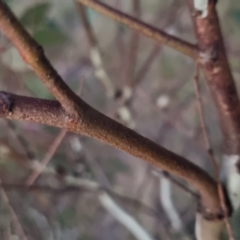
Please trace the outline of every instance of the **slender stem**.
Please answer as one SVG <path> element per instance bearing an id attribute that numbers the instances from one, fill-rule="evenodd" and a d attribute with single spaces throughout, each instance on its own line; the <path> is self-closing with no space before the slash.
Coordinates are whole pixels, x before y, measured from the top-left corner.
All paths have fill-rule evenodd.
<path id="1" fill-rule="evenodd" d="M 210 139 L 205 118 L 204 111 L 203 103 L 200 91 L 199 76 L 199 68 L 197 64 L 196 65 L 195 75 L 194 78 L 195 92 L 198 105 L 198 109 L 201 125 L 202 131 L 204 138 L 206 149 L 210 158 L 212 164 L 215 177 L 218 187 L 218 192 L 224 216 L 224 218 L 227 229 L 228 234 L 231 240 L 232 240 L 236 239 L 234 237 L 233 230 L 230 223 L 228 215 L 229 215 L 229 206 L 226 205 L 225 197 L 225 193 L 224 192 L 223 187 L 220 181 L 220 170 L 219 165 L 214 153 L 213 149 L 211 145 Z"/>
<path id="2" fill-rule="evenodd" d="M 162 47 L 158 45 L 154 45 L 152 49 L 148 56 L 147 55 L 146 59 L 137 72 L 132 84 L 133 86 L 134 87 L 138 85 L 145 77 L 150 69 L 154 61 L 160 53 L 162 49 Z"/>
<path id="3" fill-rule="evenodd" d="M 122 23 L 148 37 L 158 42 L 174 49 L 194 59 L 198 59 L 198 49 L 196 45 L 186 42 L 176 37 L 170 35 L 156 28 L 155 28 L 128 15 L 118 11 L 115 9 L 105 4 L 95 0 L 76 0 L 79 2 L 87 6 L 92 8 L 97 11 L 117 21 Z"/>
<path id="4" fill-rule="evenodd" d="M 129 44 L 127 57 L 126 61 L 128 62 L 127 67 L 127 81 L 130 86 L 134 85 L 133 84 L 134 77 L 137 64 L 138 56 L 138 50 L 140 41 L 140 37 L 138 32 L 134 31 L 131 34 L 131 36 Z M 141 15 L 141 0 L 132 0 L 132 12 L 137 19 L 140 19 Z"/>
<path id="5" fill-rule="evenodd" d="M 10 200 L 4 188 L 2 187 L 0 187 L 0 189 L 1 200 L 3 200 L 7 206 L 11 215 L 14 226 L 17 232 L 17 233 L 21 239 L 25 240 L 29 240 L 29 239 L 26 234 L 22 225 L 21 224 L 20 220 L 13 207 L 11 204 Z M 2 182 L 0 178 L 0 186 L 2 185 Z"/>
<path id="6" fill-rule="evenodd" d="M 113 97 L 115 92 L 115 88 L 113 83 L 105 70 L 103 60 L 98 46 L 98 42 L 93 30 L 93 29 L 87 15 L 86 8 L 85 6 L 80 3 L 77 3 L 80 17 L 84 28 L 86 32 L 87 37 L 90 47 L 90 58 L 95 71 L 95 76 L 100 80 L 106 91 L 106 95 L 110 98 L 112 98 Z"/>
<path id="7" fill-rule="evenodd" d="M 176 179 L 167 172 L 162 171 L 164 172 L 160 173 L 162 172 L 158 173 L 164 175 L 165 178 L 167 178 L 174 184 L 190 195 L 194 198 L 197 199 L 199 198 L 199 195 L 188 187 L 186 186 L 182 183 Z"/>
<path id="8" fill-rule="evenodd" d="M 66 129 L 62 129 L 59 133 L 50 147 L 47 153 L 44 158 L 41 162 L 41 168 L 33 171 L 28 177 L 25 183 L 27 187 L 28 186 L 32 186 L 34 183 L 38 178 L 41 174 L 41 173 L 47 165 L 54 155 L 57 149 L 62 142 L 67 133 L 67 131 Z"/>
<path id="9" fill-rule="evenodd" d="M 35 153 L 34 153 L 29 145 L 29 142 L 24 138 L 22 133 L 19 133 L 19 131 L 12 121 L 6 120 L 6 124 L 9 130 L 8 130 L 13 136 L 15 138 L 22 148 L 22 149 L 24 152 L 27 159 L 27 161 L 31 161 L 35 159 L 36 158 Z"/>
<path id="10" fill-rule="evenodd" d="M 28 177 L 25 183 L 28 187 L 33 185 L 38 178 L 46 167 L 56 152 L 58 148 L 67 134 L 68 131 L 65 129 L 61 129 L 61 130 L 49 148 L 45 156 L 41 162 L 41 167 L 38 169 L 34 169 L 34 170 Z M 80 80 L 79 88 L 77 89 L 77 93 L 80 95 L 83 87 L 83 80 L 84 80 L 83 78 L 81 82 Z"/>
<path id="11" fill-rule="evenodd" d="M 60 76 L 52 66 L 48 59 L 46 57 L 43 49 L 30 35 L 16 18 L 7 5 L 1 0 L 0 1 L 0 28 L 4 33 L 12 42 L 18 50 L 21 55 L 26 63 L 30 65 L 36 74 L 44 83 L 56 98 L 62 105 L 65 110 L 69 113 L 73 115 L 75 114 L 77 105 L 76 103 L 78 98 L 65 83 Z"/>

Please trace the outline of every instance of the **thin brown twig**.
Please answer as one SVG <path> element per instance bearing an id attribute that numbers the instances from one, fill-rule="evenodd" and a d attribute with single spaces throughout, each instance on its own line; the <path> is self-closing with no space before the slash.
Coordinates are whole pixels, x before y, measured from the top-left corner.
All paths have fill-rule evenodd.
<path id="1" fill-rule="evenodd" d="M 152 64 L 157 57 L 160 53 L 162 49 L 163 46 L 158 44 L 155 44 L 149 54 L 146 58 L 144 62 L 136 73 L 133 82 L 133 87 L 139 84 L 144 78 L 152 65 Z M 164 29 L 172 25 L 179 11 L 181 4 L 179 5 L 178 3 L 174 2 L 173 3 L 171 7 L 167 18 L 162 28 Z M 154 22 L 156 22 L 158 25 L 159 20 L 159 16 L 161 16 L 161 12 L 157 17 Z M 175 5 L 178 4 L 177 6 Z"/>
<path id="2" fill-rule="evenodd" d="M 119 23 L 118 27 L 117 32 L 115 39 L 116 39 L 115 42 L 119 57 L 120 66 L 119 67 L 119 71 L 118 76 L 119 74 L 119 79 L 121 80 L 122 86 L 126 86 L 128 84 L 126 75 L 127 71 L 127 62 L 125 61 L 126 51 L 127 53 L 126 45 L 124 41 L 124 34 L 123 34 L 121 29 L 121 25 Z"/>
<path id="3" fill-rule="evenodd" d="M 17 140 L 25 154 L 28 161 L 32 161 L 35 157 L 35 155 L 31 149 L 30 148 L 28 143 L 24 137 L 20 134 L 19 134 L 17 129 L 16 127 L 11 121 L 7 120 L 6 121 L 6 125 L 8 126 L 9 130 L 12 134 L 16 140 Z"/>
<path id="4" fill-rule="evenodd" d="M 28 240 L 28 238 L 25 232 L 17 215 L 14 209 L 11 204 L 7 194 L 3 186 L 2 185 L 2 182 L 0 178 L 0 187 L 0 192 L 1 196 L 6 204 L 7 204 L 9 210 L 12 217 L 13 222 L 16 229 L 17 233 L 21 239 L 26 240 Z"/>
<path id="5" fill-rule="evenodd" d="M 94 71 L 96 76 L 101 82 L 104 87 L 105 88 L 107 97 L 111 98 L 113 97 L 115 92 L 115 88 L 113 83 L 109 77 L 104 67 L 103 61 L 100 52 L 97 39 L 95 35 L 92 27 L 87 15 L 86 8 L 85 6 L 80 3 L 77 3 L 78 7 L 79 14 L 84 28 L 87 36 L 90 47 L 90 58 L 95 71 Z"/>
<path id="6" fill-rule="evenodd" d="M 25 62 L 31 66 L 37 75 L 44 83 L 56 98 L 62 105 L 65 110 L 71 115 L 76 116 L 78 97 L 74 93 L 62 79 L 60 75 L 56 71 L 46 57 L 43 49 L 30 35 L 16 18 L 9 8 L 6 3 L 1 0 L 0 3 L 0 27 L 4 34 L 8 37 L 18 50 Z"/>
<path id="7" fill-rule="evenodd" d="M 122 23 L 148 37 L 160 43 L 170 47 L 194 59 L 198 59 L 198 49 L 196 45 L 189 43 L 178 38 L 170 35 L 166 33 L 143 22 L 142 22 L 135 18 L 121 12 L 120 12 L 113 8 L 105 4 L 95 0 L 76 0 L 79 2 L 87 6 L 92 8 L 97 11 L 117 21 Z"/>
<path id="8" fill-rule="evenodd" d="M 194 83 L 196 99 L 197 99 L 198 110 L 201 126 L 204 139 L 205 143 L 206 149 L 208 153 L 209 154 L 213 169 L 215 178 L 218 179 L 219 171 L 219 167 L 217 161 L 217 160 L 214 155 L 211 145 L 208 133 L 207 126 L 206 122 L 205 117 L 202 99 L 200 91 L 199 76 L 199 68 L 197 64 L 196 67 L 194 77 Z"/>
<path id="9" fill-rule="evenodd" d="M 194 81 L 195 91 L 197 101 L 198 109 L 202 131 L 204 138 L 205 146 L 211 161 L 214 173 L 218 188 L 218 192 L 222 209 L 224 215 L 224 219 L 227 230 L 230 240 L 235 240 L 233 231 L 228 215 L 229 215 L 228 208 L 225 201 L 225 196 L 222 184 L 221 184 L 219 172 L 220 172 L 219 165 L 212 148 L 206 122 L 205 117 L 203 104 L 201 94 L 199 79 L 199 67 L 197 63 L 196 66 L 194 77 Z"/>
<path id="10" fill-rule="evenodd" d="M 30 174 L 25 183 L 27 185 L 25 186 L 30 186 L 34 184 L 34 183 L 40 175 L 41 173 L 50 161 L 54 155 L 60 145 L 65 137 L 68 131 L 66 129 L 62 129 L 48 150 L 47 153 L 41 162 L 41 166 L 40 169 L 35 170 Z M 80 83 L 79 89 L 77 90 L 77 94 L 81 94 L 81 93 L 83 86 L 83 79 Z"/>
<path id="11" fill-rule="evenodd" d="M 98 45 L 97 42 L 96 35 L 95 37 L 94 31 L 89 20 L 87 15 L 86 8 L 83 4 L 76 2 L 81 22 L 82 23 L 88 39 L 88 41 L 91 47 L 94 47 Z"/>
<path id="12" fill-rule="evenodd" d="M 96 77 L 100 80 L 106 91 L 106 96 L 112 100 L 116 100 L 115 98 L 117 92 L 114 85 L 112 80 L 111 80 L 104 67 L 103 61 L 98 45 L 98 41 L 95 35 L 92 27 L 87 15 L 86 8 L 83 4 L 79 3 L 76 4 L 78 4 L 78 8 L 80 15 L 90 46 L 90 58 L 92 62 L 92 64 L 94 68 Z M 131 123 L 135 122 L 130 117 L 129 121 L 124 121 L 123 113 L 122 115 L 120 111 L 119 112 L 120 107 L 119 106 L 118 111 L 120 119 L 128 125 L 134 125 Z M 125 102 L 125 99 L 124 90 L 122 91 L 123 93 L 121 99 L 122 102 Z M 127 107 L 127 110 L 130 114 L 130 111 Z M 129 64 L 126 65 L 132 66 L 130 62 Z M 131 72 L 131 69 L 128 70 Z M 137 44 L 136 42 L 133 44 Z M 131 114 L 128 115 L 131 116 Z"/>
<path id="13" fill-rule="evenodd" d="M 140 40 L 139 33 L 135 31 L 133 31 L 130 39 L 127 57 L 126 61 L 128 62 L 127 67 L 127 81 L 129 86 L 133 85 L 133 83 L 136 67 L 137 63 L 137 59 L 138 51 Z M 132 12 L 134 16 L 136 19 L 140 19 L 141 15 L 141 0 L 132 0 Z"/>
<path id="14" fill-rule="evenodd" d="M 148 164 L 144 170 L 144 173 L 143 173 L 141 178 L 139 182 L 139 184 L 136 188 L 134 194 L 135 198 L 139 199 L 143 199 L 144 191 L 145 190 L 146 190 L 149 185 L 150 180 L 148 176 L 149 176 L 149 171 L 151 167 Z M 138 206 L 140 207 L 135 210 L 137 210 L 136 213 L 136 218 L 138 218 L 140 214 L 141 210 L 141 206 Z"/>
<path id="15" fill-rule="evenodd" d="M 176 13 L 180 10 L 179 9 L 185 5 L 185 3 L 181 1 L 173 1 L 169 7 L 167 8 L 169 9 L 163 9 L 162 5 L 160 4 L 159 3 L 159 8 L 158 12 L 159 12 L 154 18 L 152 26 L 153 25 L 159 25 L 163 20 L 165 26 L 171 24 L 176 23 L 178 22 L 175 22 Z M 166 15 L 168 16 L 165 16 Z"/>
<path id="16" fill-rule="evenodd" d="M 167 178 L 173 183 L 184 191 L 191 195 L 193 198 L 198 199 L 199 199 L 199 195 L 195 192 L 183 184 L 175 178 L 170 174 L 167 172 L 163 171 L 161 174 L 165 175 L 163 176 Z"/>
<path id="17" fill-rule="evenodd" d="M 144 62 L 136 73 L 136 74 L 133 81 L 133 87 L 136 86 L 144 79 L 148 72 L 154 61 L 161 52 L 162 48 L 162 46 L 156 45 L 155 44 L 149 54 L 146 58 Z"/>
<path id="18" fill-rule="evenodd" d="M 47 165 L 54 155 L 56 151 L 60 145 L 66 135 L 68 131 L 66 129 L 62 129 L 58 135 L 55 139 L 54 141 L 47 152 L 47 153 L 41 162 L 41 168 L 33 171 L 28 177 L 26 181 L 25 182 L 26 186 L 31 186 L 37 179 L 40 175 L 41 173 Z"/>
<path id="19" fill-rule="evenodd" d="M 24 154 L 22 154 L 18 152 L 12 147 L 10 146 L 8 141 L 1 139 L 0 140 L 1 149 L 0 151 L 0 155 L 1 157 L 5 157 L 6 156 L 11 158 L 12 159 L 16 160 L 16 163 L 23 167 L 25 169 L 29 169 L 28 164 L 29 166 L 29 162 L 27 160 L 26 162 L 27 156 Z M 4 152 L 2 151 L 1 150 L 5 150 Z"/>

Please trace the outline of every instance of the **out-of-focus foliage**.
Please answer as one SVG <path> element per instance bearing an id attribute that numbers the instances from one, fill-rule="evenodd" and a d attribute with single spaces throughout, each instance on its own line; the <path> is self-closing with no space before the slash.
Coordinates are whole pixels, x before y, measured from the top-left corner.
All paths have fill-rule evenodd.
<path id="1" fill-rule="evenodd" d="M 40 98 L 53 99 L 53 97 L 51 93 L 47 90 L 46 91 L 46 86 L 35 76 L 29 76 L 24 79 L 24 84 L 25 82 L 26 86 L 31 93 L 36 96 Z"/>
<path id="2" fill-rule="evenodd" d="M 19 19 L 22 24 L 26 27 L 37 28 L 46 22 L 47 22 L 47 15 L 51 6 L 51 4 L 47 2 L 43 3 L 39 3 L 25 10 L 25 11 Z"/>
<path id="3" fill-rule="evenodd" d="M 116 175 L 116 174 L 127 173 L 129 170 L 128 166 L 123 162 L 119 159 L 115 158 L 107 158 L 105 161 L 106 164 L 110 167 L 111 171 L 108 172 L 108 174 L 109 178 L 113 180 Z"/>
<path id="4" fill-rule="evenodd" d="M 25 11 L 20 18 L 21 23 L 30 31 L 33 32 L 33 36 L 37 42 L 43 46 L 44 47 L 52 47 L 57 44 L 60 44 L 65 42 L 67 37 L 66 36 L 56 22 L 48 17 L 48 13 L 50 9 L 53 6 L 48 2 L 42 2 L 44 3 L 39 3 L 26 9 Z"/>
<path id="5" fill-rule="evenodd" d="M 55 44 L 59 44 L 65 42 L 66 38 L 66 36 L 57 28 L 51 25 L 47 25 L 45 29 L 42 29 L 34 33 L 33 36 L 37 42 L 43 46 L 49 46 L 47 47 L 54 46 Z"/>
<path id="6" fill-rule="evenodd" d="M 235 9 L 231 10 L 231 12 L 229 14 L 232 19 L 238 24 L 240 23 L 240 9 Z"/>
<path id="7" fill-rule="evenodd" d="M 78 218 L 77 215 L 78 217 L 76 210 L 74 208 L 70 207 L 71 208 L 64 209 L 60 214 L 59 212 L 58 219 L 60 223 L 62 228 L 70 228 L 76 225 L 77 220 L 78 222 Z"/>

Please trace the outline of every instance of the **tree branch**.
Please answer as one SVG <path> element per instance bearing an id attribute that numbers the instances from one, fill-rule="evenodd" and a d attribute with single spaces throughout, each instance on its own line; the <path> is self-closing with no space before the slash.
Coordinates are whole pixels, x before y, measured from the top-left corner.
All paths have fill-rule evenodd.
<path id="1" fill-rule="evenodd" d="M 229 215 L 231 207 L 228 204 L 227 206 L 224 197 L 225 193 L 222 185 L 220 179 L 220 171 L 219 164 L 216 157 L 215 156 L 213 149 L 211 145 L 210 139 L 205 118 L 204 109 L 202 98 L 200 90 L 199 77 L 199 68 L 197 64 L 196 65 L 196 70 L 194 77 L 194 81 L 196 98 L 198 105 L 198 109 L 201 126 L 205 144 L 209 157 L 211 161 L 214 174 L 218 187 L 218 192 L 224 216 L 224 218 L 227 229 L 228 234 L 231 240 L 234 240 L 232 227 L 231 226 L 228 215 Z M 205 228 L 201 230 L 205 231 Z M 220 225 L 222 225 L 221 222 Z"/>
<path id="2" fill-rule="evenodd" d="M 51 101 L 19 96 L 0 91 L 0 117 L 5 117 L 10 119 L 23 120 L 39 123 L 66 129 L 70 131 L 92 137 L 135 156 L 162 169 L 185 179 L 199 190 L 202 198 L 202 206 L 205 214 L 212 217 L 221 215 L 221 208 L 217 189 L 217 185 L 213 178 L 209 176 L 206 172 L 194 164 L 182 157 L 162 147 L 104 115 L 91 107 L 71 91 L 46 58 L 38 45 L 21 25 L 11 12 L 9 8 L 0 0 L 0 27 L 7 36 L 18 49 L 24 58 L 37 74 L 53 93 L 60 102 Z M 118 19 L 123 19 L 123 22 L 133 24 L 135 29 L 142 29 L 144 33 L 172 46 L 179 46 L 195 56 L 196 52 L 196 48 L 184 43 L 179 45 L 179 41 L 156 29 L 152 29 L 147 25 L 135 21 L 130 17 L 119 14 Z M 115 11 L 110 8 L 106 8 L 110 10 L 111 16 L 114 16 Z M 82 1 L 88 3 L 98 3 L 94 1 Z M 74 114 L 74 117 L 69 115 L 65 110 Z M 100 9 L 106 9 L 100 3 Z"/>
<path id="3" fill-rule="evenodd" d="M 70 131 L 92 137 L 124 151 L 149 163 L 164 170 L 183 178 L 193 185 L 199 190 L 202 197 L 202 203 L 206 211 L 211 214 L 219 214 L 220 208 L 216 182 L 203 170 L 194 164 L 182 157 L 160 146 L 148 139 L 129 129 L 99 112 L 91 107 L 83 101 L 79 101 L 78 109 L 81 109 L 80 114 L 79 121 L 71 121 L 59 103 L 55 101 L 35 99 L 35 98 L 20 96 L 4 92 L 0 92 L 0 104 L 5 99 L 10 99 L 11 104 L 11 108 L 2 110 L 0 105 L 0 117 L 5 117 L 11 119 L 29 121 L 66 129 Z"/>
<path id="4" fill-rule="evenodd" d="M 19 96 L 5 92 L 0 91 L 0 117 L 6 117 L 10 119 L 21 120 L 44 124 L 58 127 L 58 122 L 61 122 L 62 127 L 66 129 L 66 123 L 68 119 L 65 111 L 57 101 L 43 100 L 30 97 Z M 3 107 L 1 106 L 9 106 L 7 107 Z"/>
<path id="5" fill-rule="evenodd" d="M 56 98 L 62 105 L 65 110 L 69 113 L 74 115 L 76 111 L 77 103 L 76 103 L 78 98 L 64 82 L 46 57 L 43 49 L 30 35 L 24 28 L 11 11 L 5 3 L 1 0 L 0 3 L 0 28 L 9 39 L 15 46 L 18 50 L 25 62 L 31 66 L 36 74 L 44 83 Z"/>
<path id="6" fill-rule="evenodd" d="M 209 0 L 206 12 L 207 15 L 204 18 L 198 10 L 194 9 L 193 0 L 188 0 L 188 2 L 192 17 L 200 51 L 200 63 L 205 75 L 212 95 L 217 108 L 222 130 L 224 135 L 224 139 L 225 153 L 232 154 L 238 154 L 240 150 L 240 104 L 239 99 L 234 81 L 227 58 L 220 26 L 218 16 L 215 7 L 216 1 L 212 0 Z"/>
<path id="7" fill-rule="evenodd" d="M 121 12 L 117 11 L 117 10 L 98 1 L 94 0 L 76 0 L 79 2 L 87 6 L 92 8 L 97 11 L 121 23 L 126 25 L 131 28 L 152 39 L 158 42 L 174 49 L 194 59 L 198 59 L 198 49 L 196 45 L 186 42 L 176 37 L 170 35 L 162 31 L 136 19 L 135 18 Z"/>

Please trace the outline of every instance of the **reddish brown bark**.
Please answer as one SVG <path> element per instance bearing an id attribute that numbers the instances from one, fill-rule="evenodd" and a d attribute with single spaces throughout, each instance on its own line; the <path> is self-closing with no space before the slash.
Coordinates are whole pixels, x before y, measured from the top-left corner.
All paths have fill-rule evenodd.
<path id="1" fill-rule="evenodd" d="M 199 167 L 180 156 L 160 146 L 148 139 L 131 130 L 97 111 L 80 99 L 78 102 L 78 118 L 72 120 L 57 101 L 44 100 L 27 97 L 18 96 L 10 93 L 0 92 L 0 100 L 12 108 L 7 107 L 0 111 L 0 117 L 18 120 L 25 120 L 37 123 L 45 124 L 56 127 L 67 129 L 78 134 L 89 136 L 102 141 L 110 145 L 127 152 L 156 166 L 162 169 L 185 179 L 190 183 L 196 186 L 202 197 L 202 205 L 207 216 L 212 217 L 219 216 L 221 213 L 217 191 L 217 186 L 212 177 Z"/>
<path id="2" fill-rule="evenodd" d="M 225 153 L 230 154 L 235 154 L 239 152 L 240 148 L 240 103 L 236 88 L 227 58 L 222 35 L 218 17 L 215 6 L 216 4 L 214 0 L 209 0 L 208 11 L 207 17 L 203 18 L 201 13 L 197 11 L 193 8 L 193 0 L 188 0 L 190 8 L 199 47 L 200 51 L 200 63 L 203 70 L 216 106 L 217 108 L 221 126 L 223 132 L 224 138 Z"/>

